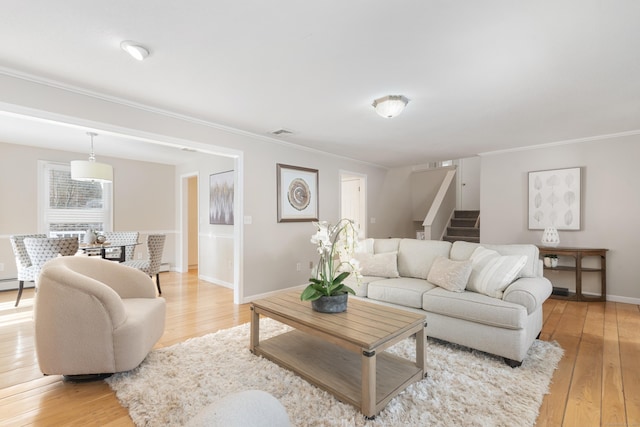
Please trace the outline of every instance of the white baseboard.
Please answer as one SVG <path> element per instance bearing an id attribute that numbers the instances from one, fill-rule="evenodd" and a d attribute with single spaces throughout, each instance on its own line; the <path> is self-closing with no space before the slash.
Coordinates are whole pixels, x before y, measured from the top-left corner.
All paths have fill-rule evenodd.
<path id="1" fill-rule="evenodd" d="M 19 283 L 17 279 L 11 279 L 9 280 L 0 280 L 0 291 L 18 290 L 19 286 Z M 34 282 L 26 282 L 25 281 L 24 286 L 25 289 L 32 288 L 34 287 Z"/>
<path id="2" fill-rule="evenodd" d="M 301 292 L 308 285 L 306 284 L 302 285 L 299 285 L 281 289 L 277 290 L 250 296 L 243 298 L 242 303 L 248 303 L 254 300 L 265 298 L 281 293 L 285 291 L 298 290 Z"/>
<path id="3" fill-rule="evenodd" d="M 212 277 L 203 275 L 200 275 L 197 277 L 201 280 L 203 280 L 211 283 L 217 285 L 228 288 L 233 289 L 233 283 L 232 283 Z"/>

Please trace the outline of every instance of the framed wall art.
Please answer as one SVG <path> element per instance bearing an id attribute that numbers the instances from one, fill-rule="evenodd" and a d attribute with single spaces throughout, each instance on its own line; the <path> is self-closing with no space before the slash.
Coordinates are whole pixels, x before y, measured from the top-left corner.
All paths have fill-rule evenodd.
<path id="1" fill-rule="evenodd" d="M 554 227 L 558 230 L 580 230 L 581 226 L 581 167 L 529 172 L 528 179 L 528 229 L 533 230 L 539 230 L 548 227 Z"/>
<path id="2" fill-rule="evenodd" d="M 209 214 L 210 220 L 210 224 L 215 224 L 234 225 L 234 170 L 209 175 L 210 195 L 210 210 Z"/>
<path id="3" fill-rule="evenodd" d="M 314 221 L 318 220 L 319 212 L 318 205 L 319 201 L 318 192 L 319 183 L 318 170 L 281 164 L 277 164 L 277 212 L 278 222 L 291 222 Z"/>

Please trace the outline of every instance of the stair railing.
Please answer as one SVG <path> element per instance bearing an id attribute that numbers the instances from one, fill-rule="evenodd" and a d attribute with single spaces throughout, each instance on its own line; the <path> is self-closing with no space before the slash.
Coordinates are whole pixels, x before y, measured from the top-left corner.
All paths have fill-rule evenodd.
<path id="1" fill-rule="evenodd" d="M 431 206 L 422 224 L 424 228 L 425 235 L 425 239 L 430 240 L 442 240 L 450 220 L 454 212 L 456 204 L 455 177 L 456 171 L 452 169 L 448 171 L 443 180 Z"/>

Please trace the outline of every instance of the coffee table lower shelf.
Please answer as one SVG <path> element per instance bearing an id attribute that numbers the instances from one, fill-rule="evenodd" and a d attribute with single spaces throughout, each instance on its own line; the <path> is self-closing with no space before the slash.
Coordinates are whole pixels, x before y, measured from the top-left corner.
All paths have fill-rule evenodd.
<path id="1" fill-rule="evenodd" d="M 254 349 L 254 354 L 261 355 L 294 372 L 309 382 L 329 392 L 342 401 L 362 409 L 362 355 L 350 351 L 331 343 L 297 330 L 293 330 L 260 342 Z M 385 352 L 379 352 L 376 356 L 376 391 L 375 408 L 372 414 L 363 414 L 370 417 L 378 413 L 389 401 L 410 384 L 422 379 L 423 371 L 413 362 Z"/>

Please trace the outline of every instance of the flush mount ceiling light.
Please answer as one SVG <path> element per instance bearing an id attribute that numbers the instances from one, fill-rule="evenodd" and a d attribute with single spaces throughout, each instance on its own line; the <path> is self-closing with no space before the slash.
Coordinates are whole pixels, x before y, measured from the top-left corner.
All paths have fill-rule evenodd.
<path id="1" fill-rule="evenodd" d="M 149 51 L 144 47 L 131 40 L 127 40 L 120 43 L 121 48 L 135 59 L 141 61 L 145 59 L 149 55 Z"/>
<path id="2" fill-rule="evenodd" d="M 93 138 L 98 134 L 91 132 L 87 132 L 91 139 L 91 150 L 89 160 L 81 160 L 71 161 L 71 179 L 80 181 L 111 182 L 113 179 L 113 169 L 111 165 L 96 162 L 95 159 L 93 144 Z"/>
<path id="3" fill-rule="evenodd" d="M 402 95 L 388 95 L 381 98 L 374 100 L 372 104 L 376 111 L 376 113 L 383 117 L 387 118 L 391 118 L 401 114 L 404 109 L 409 101 L 409 99 Z"/>

